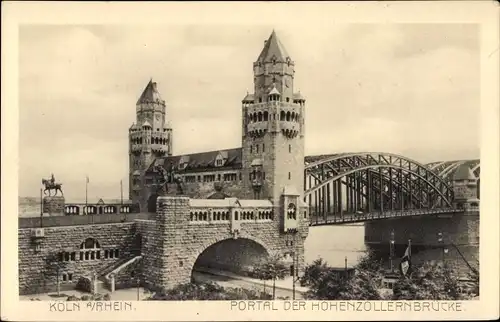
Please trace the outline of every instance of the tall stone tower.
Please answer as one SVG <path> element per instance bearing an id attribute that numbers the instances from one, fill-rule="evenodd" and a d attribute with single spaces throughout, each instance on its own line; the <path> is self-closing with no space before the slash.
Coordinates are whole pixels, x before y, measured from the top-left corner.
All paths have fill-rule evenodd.
<path id="1" fill-rule="evenodd" d="M 270 199 L 275 205 L 282 204 L 285 193 L 293 195 L 293 199 L 301 200 L 304 189 L 304 136 L 305 100 L 300 94 L 294 92 L 294 64 L 274 30 L 264 45 L 262 51 L 253 65 L 254 75 L 254 94 L 248 93 L 242 102 L 242 122 L 243 184 L 249 198 L 256 199 Z"/>
<path id="2" fill-rule="evenodd" d="M 135 203 L 140 203 L 144 198 L 143 193 L 148 193 L 143 188 L 145 185 L 144 173 L 154 159 L 160 157 L 172 154 L 172 130 L 166 120 L 166 106 L 165 102 L 161 97 L 157 88 L 157 83 L 150 80 L 146 86 L 136 104 L 136 122 L 129 128 L 129 198 Z"/>

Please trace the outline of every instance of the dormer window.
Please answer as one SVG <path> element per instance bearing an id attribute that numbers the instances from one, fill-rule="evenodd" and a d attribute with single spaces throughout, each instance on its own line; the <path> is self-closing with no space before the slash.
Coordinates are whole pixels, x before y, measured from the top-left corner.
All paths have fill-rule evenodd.
<path id="1" fill-rule="evenodd" d="M 182 156 L 179 161 L 178 165 L 178 169 L 180 170 L 184 170 L 187 166 L 189 161 L 189 157 L 185 156 Z"/>
<path id="2" fill-rule="evenodd" d="M 228 158 L 227 151 L 222 151 L 224 152 L 219 152 L 215 159 L 215 161 L 214 163 L 216 167 L 220 167 L 224 165 L 226 162 Z"/>

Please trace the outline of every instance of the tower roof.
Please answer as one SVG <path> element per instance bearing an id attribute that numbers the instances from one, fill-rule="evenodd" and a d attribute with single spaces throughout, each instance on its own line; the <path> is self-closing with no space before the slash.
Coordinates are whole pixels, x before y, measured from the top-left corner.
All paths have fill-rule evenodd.
<path id="1" fill-rule="evenodd" d="M 477 179 L 470 168 L 467 164 L 463 164 L 459 166 L 454 175 L 453 178 L 454 181 L 465 180 L 475 180 Z"/>
<path id="2" fill-rule="evenodd" d="M 163 101 L 157 89 L 157 83 L 152 81 L 152 79 L 151 79 L 143 91 L 143 92 L 137 102 L 137 104 L 149 103 L 154 102 L 163 102 Z"/>
<path id="3" fill-rule="evenodd" d="M 294 93 L 293 95 L 293 99 L 296 100 L 305 100 L 305 99 L 299 91 L 298 93 Z"/>
<path id="4" fill-rule="evenodd" d="M 244 101 L 254 101 L 254 95 L 249 93 L 247 93 L 243 100 Z"/>
<path id="5" fill-rule="evenodd" d="M 276 34 L 277 33 L 273 30 L 269 38 L 265 43 L 264 47 L 257 60 L 259 62 L 271 62 L 274 55 L 277 61 L 286 62 L 287 58 L 291 59 L 283 45 Z"/>

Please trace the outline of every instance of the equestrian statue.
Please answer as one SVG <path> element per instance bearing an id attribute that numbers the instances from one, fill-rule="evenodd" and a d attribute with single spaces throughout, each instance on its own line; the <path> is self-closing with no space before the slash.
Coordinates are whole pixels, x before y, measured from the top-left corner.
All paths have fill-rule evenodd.
<path id="1" fill-rule="evenodd" d="M 57 196 L 57 192 L 60 191 L 61 195 L 64 196 L 62 189 L 62 183 L 59 183 L 55 182 L 55 179 L 53 174 L 51 174 L 51 178 L 49 179 L 42 179 L 42 183 L 44 186 L 45 187 L 44 192 L 45 196 L 47 193 L 46 194 L 47 190 L 49 192 L 49 196 L 51 196 L 51 190 L 55 190 L 55 192 L 54 196 Z"/>
<path id="2" fill-rule="evenodd" d="M 175 183 L 177 188 L 176 194 L 181 195 L 184 193 L 182 185 L 182 178 L 177 174 L 173 171 L 169 172 L 161 166 L 156 166 L 155 169 L 159 176 L 158 184 L 158 188 L 157 195 L 170 195 L 173 193 L 169 193 L 167 186 L 168 183 Z"/>

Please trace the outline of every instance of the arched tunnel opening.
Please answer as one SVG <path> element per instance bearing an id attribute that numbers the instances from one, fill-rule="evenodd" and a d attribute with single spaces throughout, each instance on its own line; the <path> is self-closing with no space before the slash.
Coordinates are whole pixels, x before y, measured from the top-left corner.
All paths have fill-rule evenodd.
<path id="1" fill-rule="evenodd" d="M 192 280 L 196 280 L 195 275 L 198 273 L 216 273 L 221 271 L 233 273 L 239 275 L 248 275 L 255 268 L 258 263 L 265 261 L 269 254 L 265 247 L 253 240 L 242 238 L 236 239 L 225 239 L 210 246 L 203 251 L 198 257 L 193 266 L 192 273 Z"/>

